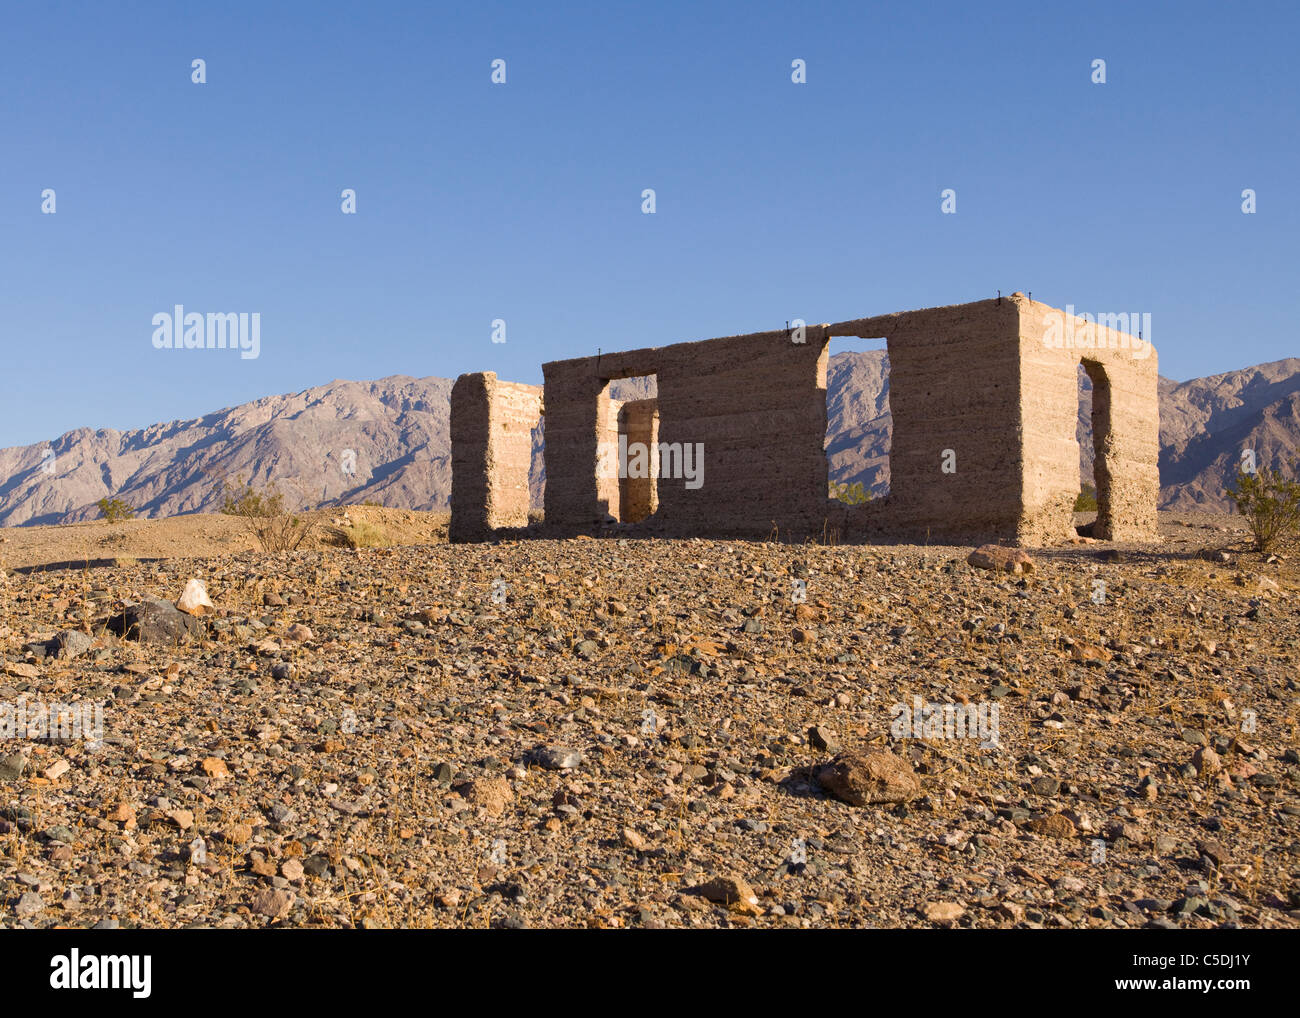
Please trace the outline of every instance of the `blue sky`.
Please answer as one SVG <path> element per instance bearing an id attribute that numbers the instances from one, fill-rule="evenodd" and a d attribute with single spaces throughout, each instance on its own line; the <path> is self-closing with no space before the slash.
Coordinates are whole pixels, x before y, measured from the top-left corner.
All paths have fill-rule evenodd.
<path id="1" fill-rule="evenodd" d="M 972 300 L 1020 289 L 1061 308 L 1151 313 L 1162 374 L 1181 380 L 1299 354 L 1297 265 L 1300 91 L 1293 52 L 1300 16 L 1292 3 L 711 3 L 652 4 L 10 4 L 0 39 L 0 331 L 8 377 L 0 413 L 0 447 L 47 440 L 78 426 L 134 428 L 340 379 L 494 370 L 511 380 L 539 383 L 544 360 L 774 328 L 797 316 L 813 323 Z M 191 311 L 261 313 L 261 355 L 154 349 L 152 317 L 178 304 Z M 356 189 L 357 215 L 340 212 L 342 189 Z M 942 189 L 957 191 L 957 214 L 940 213 Z M 1241 213 L 1244 188 L 1257 191 L 1257 213 Z M 492 60 L 506 60 L 506 84 L 491 83 Z M 193 59 L 206 60 L 206 84 L 191 83 Z M 791 82 L 792 60 L 806 60 L 806 84 Z M 641 213 L 644 188 L 656 190 L 656 214 Z M 56 214 L 41 214 L 44 189 L 56 190 Z M 491 342 L 491 321 L 505 319 L 507 342 Z M 1106 84 L 1091 82 L 1095 58 L 1106 60 Z"/>

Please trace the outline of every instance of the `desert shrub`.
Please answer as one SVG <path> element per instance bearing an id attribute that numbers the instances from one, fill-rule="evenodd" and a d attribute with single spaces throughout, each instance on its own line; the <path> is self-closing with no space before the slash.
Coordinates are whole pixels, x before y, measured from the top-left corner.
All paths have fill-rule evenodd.
<path id="1" fill-rule="evenodd" d="M 1096 489 L 1093 485 L 1084 484 L 1081 491 L 1077 497 L 1074 506 L 1074 512 L 1090 512 L 1098 510 L 1098 505 Z"/>
<path id="2" fill-rule="evenodd" d="M 851 485 L 838 482 L 830 482 L 828 493 L 829 497 L 849 505 L 858 505 L 866 503 L 872 499 L 872 494 L 866 491 L 862 482 L 856 482 Z"/>
<path id="3" fill-rule="evenodd" d="M 363 521 L 357 521 L 351 527 L 339 529 L 342 541 L 348 548 L 370 548 L 387 547 L 392 543 L 382 527 Z"/>
<path id="4" fill-rule="evenodd" d="M 314 523 L 285 510 L 284 495 L 271 484 L 260 490 L 241 476 L 233 484 L 226 482 L 222 513 L 237 517 L 242 520 L 249 532 L 253 534 L 265 552 L 292 551 L 300 547 L 314 528 Z"/>
<path id="5" fill-rule="evenodd" d="M 1267 553 L 1281 545 L 1300 538 L 1300 483 L 1293 478 L 1288 478 L 1279 470 L 1262 467 L 1252 474 L 1239 467 L 1236 479 L 1236 488 L 1226 491 L 1237 509 L 1246 519 L 1257 551 Z M 1296 465 L 1294 461 L 1290 464 L 1291 473 L 1295 473 Z"/>
<path id="6" fill-rule="evenodd" d="M 118 498 L 110 498 L 106 497 L 101 499 L 96 503 L 106 521 L 115 522 L 134 519 L 134 512 L 125 502 Z"/>

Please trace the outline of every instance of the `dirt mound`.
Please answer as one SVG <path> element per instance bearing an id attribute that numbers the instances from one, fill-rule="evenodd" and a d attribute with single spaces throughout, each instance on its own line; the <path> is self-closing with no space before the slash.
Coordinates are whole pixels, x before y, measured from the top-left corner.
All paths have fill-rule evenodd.
<path id="1" fill-rule="evenodd" d="M 176 558 L 209 558 L 261 550 L 257 540 L 242 519 L 219 514 L 191 514 L 155 520 L 140 519 L 110 523 L 102 520 L 75 524 L 0 529 L 0 569 L 15 571 L 96 567 L 140 561 Z M 301 547 L 306 551 L 347 544 L 347 535 L 364 524 L 371 528 L 371 537 L 394 546 L 445 543 L 449 513 L 352 505 L 298 514 L 313 530 Z"/>

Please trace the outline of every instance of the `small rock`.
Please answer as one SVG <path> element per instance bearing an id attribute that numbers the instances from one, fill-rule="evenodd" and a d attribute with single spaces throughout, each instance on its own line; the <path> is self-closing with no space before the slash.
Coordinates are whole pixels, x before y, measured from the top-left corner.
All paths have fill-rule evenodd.
<path id="1" fill-rule="evenodd" d="M 444 762 L 436 764 L 433 770 L 433 779 L 439 783 L 445 785 L 450 784 L 454 778 L 456 773 L 454 768 L 450 763 Z"/>
<path id="2" fill-rule="evenodd" d="M 514 795 L 508 779 L 498 777 L 478 779 L 471 782 L 464 788 L 464 799 L 485 809 L 489 816 L 499 816 L 513 799 Z"/>
<path id="3" fill-rule="evenodd" d="M 815 748 L 833 753 L 839 752 L 839 745 L 832 731 L 827 727 L 818 725 L 809 728 L 807 734 L 810 742 Z"/>
<path id="4" fill-rule="evenodd" d="M 244 823 L 234 823 L 226 827 L 222 832 L 222 838 L 228 845 L 241 846 L 250 842 L 253 836 L 253 829 L 251 825 Z"/>
<path id="5" fill-rule="evenodd" d="M 57 635 L 56 640 L 60 658 L 71 659 L 81 656 L 93 648 L 93 641 L 90 636 L 78 630 L 64 630 Z"/>
<path id="6" fill-rule="evenodd" d="M 70 827 L 66 825 L 54 825 L 46 830 L 44 833 L 45 838 L 52 842 L 57 842 L 66 845 L 74 844 L 77 839 L 76 832 Z"/>
<path id="7" fill-rule="evenodd" d="M 17 781 L 22 775 L 26 766 L 26 759 L 20 752 L 0 757 L 0 781 Z"/>
<path id="8" fill-rule="evenodd" d="M 278 918 L 288 913 L 296 897 L 291 892 L 269 888 L 265 888 L 253 897 L 251 907 L 254 912 L 271 918 Z"/>
<path id="9" fill-rule="evenodd" d="M 59 759 L 49 766 L 44 772 L 44 777 L 52 781 L 56 780 L 71 769 L 70 764 L 64 759 Z"/>
<path id="10" fill-rule="evenodd" d="M 1036 778 L 1031 782 L 1031 787 L 1036 794 L 1046 797 L 1051 797 L 1056 795 L 1060 788 L 1061 782 L 1056 778 L 1044 775 Z"/>
<path id="11" fill-rule="evenodd" d="M 735 876 L 720 876 L 712 879 L 692 891 L 710 901 L 727 906 L 730 910 L 755 915 L 759 913 L 757 896 L 745 881 Z"/>
<path id="12" fill-rule="evenodd" d="M 645 850 L 646 843 L 643 837 L 633 829 L 625 827 L 621 832 L 621 839 L 625 845 L 635 851 L 640 852 Z"/>
<path id="13" fill-rule="evenodd" d="M 933 922 L 949 922 L 954 921 L 964 915 L 966 910 L 961 904 L 953 902 L 932 902 L 923 906 L 922 913 L 927 919 Z"/>
<path id="14" fill-rule="evenodd" d="M 38 893 L 30 891 L 22 894 L 17 901 L 15 908 L 15 914 L 20 918 L 26 918 L 41 912 L 45 907 L 45 903 Z"/>
<path id="15" fill-rule="evenodd" d="M 1035 567 L 1032 559 L 1023 549 L 987 544 L 972 551 L 967 559 L 968 564 L 976 568 L 1016 574 L 1032 573 Z"/>
<path id="16" fill-rule="evenodd" d="M 1195 768 L 1198 776 L 1204 777 L 1217 775 L 1222 769 L 1221 757 L 1210 747 L 1202 747 L 1195 752 L 1192 757 L 1192 764 Z"/>
<path id="17" fill-rule="evenodd" d="M 193 578 L 188 581 L 175 605 L 178 610 L 190 615 L 200 615 L 209 614 L 215 611 L 215 607 L 209 599 L 203 580 Z"/>
<path id="18" fill-rule="evenodd" d="M 573 769 L 581 765 L 583 761 L 583 754 L 577 749 L 554 746 L 536 747 L 529 755 L 529 762 L 548 769 L 557 770 Z"/>
<path id="19" fill-rule="evenodd" d="M 211 778 L 226 778 L 230 773 L 226 764 L 222 759 L 215 757 L 207 757 L 201 763 L 201 768 L 206 775 Z"/>
<path id="20" fill-rule="evenodd" d="M 175 826 L 181 830 L 186 830 L 194 824 L 194 816 L 191 811 L 182 809 L 168 810 L 165 815 Z"/>
<path id="21" fill-rule="evenodd" d="M 1059 838 L 1070 838 L 1075 836 L 1076 828 L 1069 818 L 1060 813 L 1043 818 L 1039 818 L 1029 821 L 1025 826 L 1028 830 L 1048 837 Z"/>

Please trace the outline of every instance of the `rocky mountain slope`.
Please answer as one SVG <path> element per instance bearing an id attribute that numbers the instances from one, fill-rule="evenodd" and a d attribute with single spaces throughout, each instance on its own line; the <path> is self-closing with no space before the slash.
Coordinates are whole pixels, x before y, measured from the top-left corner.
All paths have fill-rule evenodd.
<path id="1" fill-rule="evenodd" d="M 1161 380 L 1161 453 L 1162 507 L 1221 509 L 1229 505 L 1221 494 L 1236 474 L 1243 450 L 1252 449 L 1259 464 L 1280 467 L 1293 458 L 1300 458 L 1300 357 L 1287 359 L 1182 383 Z"/>
<path id="2" fill-rule="evenodd" d="M 259 486 L 276 479 L 291 502 L 309 505 L 374 501 L 393 507 L 432 510 L 447 508 L 450 488 L 449 402 L 451 380 L 393 376 L 370 382 L 336 381 L 297 393 L 266 398 L 185 421 L 175 421 L 133 431 L 77 429 L 45 444 L 0 449 L 0 525 L 77 522 L 99 517 L 96 501 L 106 496 L 121 498 L 143 516 L 154 517 L 220 509 L 224 481 L 243 476 Z M 1300 446 L 1300 357 L 1186 382 L 1161 381 L 1162 508 L 1223 510 L 1229 506 L 1222 492 L 1233 476 L 1243 448 L 1253 448 L 1260 463 L 1281 463 Z M 882 351 L 834 354 L 828 372 L 828 456 L 834 481 L 860 482 L 878 494 L 888 490 L 890 425 L 887 355 Z M 1087 391 L 1080 407 L 1081 473 L 1091 474 Z M 541 427 L 536 434 L 532 490 L 539 505 L 544 483 Z M 615 384 L 614 396 L 626 399 L 650 395 L 653 387 L 638 379 Z"/>

